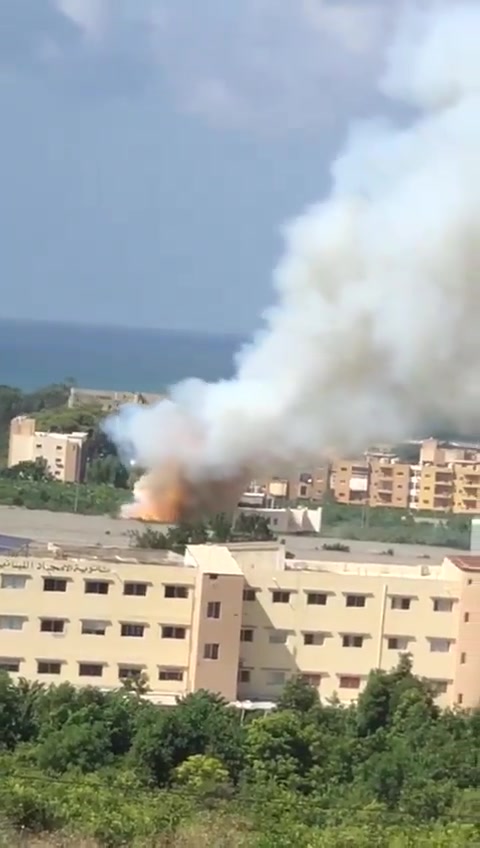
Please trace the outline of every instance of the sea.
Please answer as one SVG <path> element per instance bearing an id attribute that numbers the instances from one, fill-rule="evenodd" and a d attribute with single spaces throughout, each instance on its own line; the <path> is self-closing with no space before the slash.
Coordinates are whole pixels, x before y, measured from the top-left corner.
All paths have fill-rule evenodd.
<path id="1" fill-rule="evenodd" d="M 145 329 L 110 326 L 93 326 L 20 320 L 0 319 L 0 384 L 18 387 L 24 391 L 30 391 L 49 384 L 72 380 L 81 388 L 153 392 L 162 392 L 174 383 L 190 377 L 214 380 L 231 377 L 234 369 L 234 355 L 246 340 L 238 336 L 160 329 Z"/>

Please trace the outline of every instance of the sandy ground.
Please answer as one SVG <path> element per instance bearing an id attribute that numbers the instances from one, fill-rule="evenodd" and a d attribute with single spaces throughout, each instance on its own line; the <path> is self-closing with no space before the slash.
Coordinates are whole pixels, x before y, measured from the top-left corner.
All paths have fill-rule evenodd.
<path id="1" fill-rule="evenodd" d="M 0 533 L 24 537 L 40 543 L 52 542 L 61 545 L 100 545 L 120 547 L 128 547 L 130 540 L 129 533 L 142 527 L 139 522 L 102 516 L 89 516 L 77 514 L 52 512 L 14 507 L 0 506 Z M 417 545 L 388 544 L 368 541 L 356 541 L 340 540 L 350 546 L 350 554 L 323 551 L 322 546 L 325 541 L 329 544 L 334 543 L 335 539 L 286 536 L 285 540 L 287 549 L 300 559 L 322 559 L 331 561 L 340 560 L 375 561 L 379 559 L 386 561 L 412 563 L 427 560 L 432 564 L 441 562 L 445 555 L 462 553 L 457 550 Z M 385 557 L 379 555 L 387 548 L 394 548 L 394 557 Z"/>

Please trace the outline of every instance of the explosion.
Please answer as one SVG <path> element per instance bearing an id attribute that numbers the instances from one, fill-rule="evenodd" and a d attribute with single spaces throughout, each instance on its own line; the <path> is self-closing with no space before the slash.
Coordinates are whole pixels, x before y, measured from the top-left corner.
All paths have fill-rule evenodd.
<path id="1" fill-rule="evenodd" d="M 213 383 L 193 379 L 170 388 L 168 399 L 150 407 L 123 407 L 104 427 L 126 460 L 148 470 L 137 488 L 131 513 L 163 520 L 202 514 L 205 510 L 227 510 L 240 489 L 245 468 L 259 474 L 264 468 L 315 460 L 329 447 L 352 454 L 378 442 L 397 442 L 432 424 L 475 433 L 480 417 L 480 289 L 480 53 L 477 42 L 480 29 L 480 2 L 450 0 L 433 4 L 412 2 L 387 53 L 387 66 L 378 88 L 398 108 L 382 117 L 351 126 L 345 146 L 332 165 L 329 193 L 285 229 L 286 250 L 273 276 L 277 303 L 265 314 L 263 327 L 237 355 L 234 378 Z"/>
<path id="2" fill-rule="evenodd" d="M 134 503 L 125 505 L 122 510 L 123 517 L 166 524 L 174 524 L 184 521 L 196 521 L 220 512 L 230 513 L 234 510 L 244 485 L 244 479 L 240 478 L 226 480 L 192 481 L 183 473 L 178 465 L 168 465 L 143 475 L 134 486 Z"/>

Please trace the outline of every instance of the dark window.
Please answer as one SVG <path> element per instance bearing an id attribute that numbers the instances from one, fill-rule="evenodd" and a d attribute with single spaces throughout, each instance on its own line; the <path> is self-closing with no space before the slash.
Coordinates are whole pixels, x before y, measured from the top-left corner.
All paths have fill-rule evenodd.
<path id="1" fill-rule="evenodd" d="M 121 680 L 132 679 L 137 679 L 141 675 L 142 671 L 142 667 L 132 666 L 119 666 L 118 678 Z"/>
<path id="2" fill-rule="evenodd" d="M 185 639 L 186 631 L 186 627 L 164 626 L 162 628 L 162 638 L 171 639 Z"/>
<path id="3" fill-rule="evenodd" d="M 66 592 L 67 585 L 67 581 L 65 579 L 49 578 L 44 578 L 44 592 Z"/>
<path id="4" fill-rule="evenodd" d="M 219 619 L 221 611 L 221 603 L 218 601 L 212 601 L 207 603 L 207 618 L 214 619 Z"/>
<path id="5" fill-rule="evenodd" d="M 272 599 L 273 603 L 277 603 L 288 604 L 290 600 L 290 592 L 286 591 L 273 591 L 272 595 Z"/>
<path id="6" fill-rule="evenodd" d="M 250 683 L 251 675 L 251 671 L 247 669 L 239 669 L 238 674 L 238 682 L 241 683 Z"/>
<path id="7" fill-rule="evenodd" d="M 180 585 L 165 585 L 164 590 L 164 597 L 169 598 L 179 598 L 184 599 L 188 598 L 188 587 Z"/>
<path id="8" fill-rule="evenodd" d="M 65 624 L 64 620 L 56 619 L 41 619 L 40 630 L 43 632 L 59 633 L 63 633 Z"/>
<path id="9" fill-rule="evenodd" d="M 102 677 L 103 673 L 103 665 L 94 663 L 79 663 L 79 677 Z"/>
<path id="10" fill-rule="evenodd" d="M 326 605 L 327 601 L 327 597 L 326 593 L 308 592 L 307 595 L 307 605 Z"/>
<path id="11" fill-rule="evenodd" d="M 38 661 L 37 666 L 37 674 L 44 674 L 59 675 L 61 672 L 61 663 L 54 661 Z"/>
<path id="12" fill-rule="evenodd" d="M 243 628 L 242 628 L 240 632 L 240 641 L 243 642 L 253 642 L 253 629 Z"/>
<path id="13" fill-rule="evenodd" d="M 217 660 L 219 657 L 219 644 L 213 643 L 207 643 L 204 647 L 204 659 Z"/>
<path id="14" fill-rule="evenodd" d="M 145 628 L 145 625 L 141 624 L 127 623 L 121 623 L 121 637 L 143 637 Z"/>
<path id="15" fill-rule="evenodd" d="M 126 582 L 124 585 L 124 589 L 123 594 L 130 596 L 146 596 L 147 592 L 147 583 Z"/>
<path id="16" fill-rule="evenodd" d="M 85 583 L 85 593 L 90 594 L 96 594 L 107 595 L 109 591 L 109 581 L 94 581 L 86 580 Z"/>
<path id="17" fill-rule="evenodd" d="M 365 607 L 366 603 L 366 597 L 363 595 L 347 595 L 346 600 L 346 607 Z"/>
<path id="18" fill-rule="evenodd" d="M 5 659 L 0 660 L 0 670 L 6 672 L 15 673 L 19 672 L 20 666 L 20 661 L 15 659 Z"/>
<path id="19" fill-rule="evenodd" d="M 256 591 L 257 590 L 248 588 L 243 590 L 243 600 L 246 601 L 255 601 L 256 597 Z"/>
<path id="20" fill-rule="evenodd" d="M 184 673 L 182 669 L 170 668 L 161 668 L 159 670 L 158 679 L 162 681 L 179 681 L 179 682 L 183 680 Z"/>

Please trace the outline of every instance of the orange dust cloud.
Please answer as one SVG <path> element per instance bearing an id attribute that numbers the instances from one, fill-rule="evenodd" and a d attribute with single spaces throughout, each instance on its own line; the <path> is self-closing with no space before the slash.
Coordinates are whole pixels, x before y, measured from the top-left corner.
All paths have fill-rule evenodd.
<path id="1" fill-rule="evenodd" d="M 123 511 L 123 516 L 144 521 L 168 524 L 174 524 L 184 521 L 193 521 L 222 512 L 233 512 L 244 486 L 244 476 L 225 480 L 204 480 L 193 483 L 178 469 L 170 467 L 146 474 L 139 480 L 134 488 L 134 502 L 126 506 Z"/>

